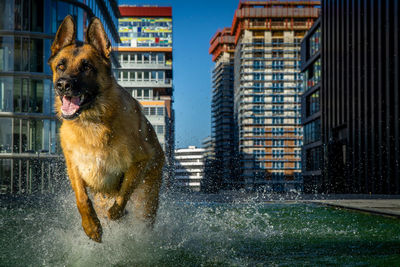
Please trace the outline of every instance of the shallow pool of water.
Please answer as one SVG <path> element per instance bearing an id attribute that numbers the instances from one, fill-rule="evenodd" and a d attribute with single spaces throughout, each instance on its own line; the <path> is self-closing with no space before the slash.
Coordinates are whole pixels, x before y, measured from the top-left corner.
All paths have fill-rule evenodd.
<path id="1" fill-rule="evenodd" d="M 400 220 L 304 203 L 269 203 L 253 201 L 248 202 L 218 203 L 199 201 L 189 201 L 182 197 L 170 196 L 162 198 L 156 225 L 153 231 L 148 231 L 136 224 L 129 215 L 117 222 L 112 222 L 102 219 L 103 229 L 103 244 L 98 244 L 88 239 L 81 228 L 79 214 L 75 206 L 73 194 L 68 193 L 56 201 L 40 201 L 40 205 L 21 203 L 0 203 L 0 266 L 195 266 L 300 266 L 331 265 L 352 266 L 400 266 Z"/>

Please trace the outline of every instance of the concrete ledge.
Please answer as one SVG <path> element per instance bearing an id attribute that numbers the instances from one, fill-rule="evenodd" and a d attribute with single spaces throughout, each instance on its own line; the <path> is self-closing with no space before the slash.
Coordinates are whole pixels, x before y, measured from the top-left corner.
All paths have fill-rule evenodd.
<path id="1" fill-rule="evenodd" d="M 335 200 L 310 200 L 304 201 L 308 203 L 313 203 L 335 207 L 348 209 L 371 213 L 375 214 L 400 218 L 400 199 L 339 199 Z"/>

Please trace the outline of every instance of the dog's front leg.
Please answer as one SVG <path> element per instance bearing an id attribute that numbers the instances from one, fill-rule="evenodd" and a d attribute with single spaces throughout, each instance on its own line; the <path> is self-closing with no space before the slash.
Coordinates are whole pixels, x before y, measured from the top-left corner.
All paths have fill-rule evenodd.
<path id="1" fill-rule="evenodd" d="M 82 218 L 82 226 L 87 236 L 93 240 L 97 242 L 101 243 L 102 232 L 102 228 L 100 222 L 92 205 L 92 203 L 88 196 L 84 182 L 79 175 L 75 169 L 67 161 L 67 165 L 68 175 L 71 182 L 71 185 L 75 193 L 77 206 Z"/>
<path id="2" fill-rule="evenodd" d="M 132 164 L 128 170 L 124 175 L 123 181 L 121 185 L 120 189 L 113 205 L 108 211 L 108 217 L 112 220 L 116 220 L 122 217 L 124 212 L 124 209 L 133 191 L 137 186 L 141 182 L 142 178 L 143 171 L 146 167 L 148 161 L 143 161 L 136 163 Z"/>

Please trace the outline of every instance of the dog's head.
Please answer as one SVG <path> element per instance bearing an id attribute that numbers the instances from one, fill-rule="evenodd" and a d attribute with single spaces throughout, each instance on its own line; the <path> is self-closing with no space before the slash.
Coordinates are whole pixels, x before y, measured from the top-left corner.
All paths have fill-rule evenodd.
<path id="1" fill-rule="evenodd" d="M 102 23 L 98 18 L 93 18 L 88 26 L 85 43 L 76 42 L 76 30 L 75 23 L 71 16 L 67 16 L 62 23 L 57 31 L 55 39 L 51 47 L 51 56 L 49 59 L 49 63 L 53 72 L 53 81 L 56 95 L 55 104 L 58 114 L 62 119 L 72 120 L 77 118 L 93 107 L 97 99 L 110 85 L 112 81 L 112 76 L 110 59 L 111 45 L 104 30 Z"/>

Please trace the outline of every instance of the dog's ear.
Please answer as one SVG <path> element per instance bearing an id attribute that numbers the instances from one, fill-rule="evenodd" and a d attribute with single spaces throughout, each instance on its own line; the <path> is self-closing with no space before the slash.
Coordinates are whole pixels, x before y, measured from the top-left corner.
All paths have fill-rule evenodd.
<path id="1" fill-rule="evenodd" d="M 51 47 L 51 51 L 52 53 L 50 59 L 56 55 L 62 48 L 75 42 L 76 36 L 76 32 L 75 23 L 71 15 L 67 15 L 64 19 L 57 31 L 55 39 Z"/>
<path id="2" fill-rule="evenodd" d="M 111 49 L 111 44 L 107 36 L 103 26 L 100 20 L 96 17 L 93 17 L 88 27 L 86 36 L 86 40 L 88 44 L 90 44 L 99 51 L 101 55 L 108 59 L 110 57 Z"/>

